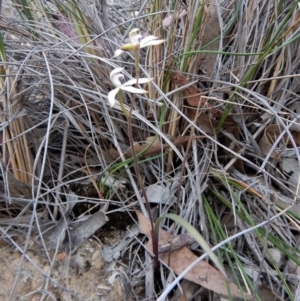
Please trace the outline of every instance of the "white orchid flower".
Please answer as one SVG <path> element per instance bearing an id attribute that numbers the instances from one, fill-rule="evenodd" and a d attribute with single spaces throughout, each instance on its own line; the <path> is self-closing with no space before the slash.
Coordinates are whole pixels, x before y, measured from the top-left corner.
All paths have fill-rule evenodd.
<path id="1" fill-rule="evenodd" d="M 163 43 L 167 40 L 158 40 L 158 37 L 151 35 L 144 38 L 143 38 L 141 34 L 140 29 L 136 28 L 135 28 L 130 31 L 129 36 L 130 43 L 123 46 L 119 49 L 115 51 L 113 58 L 118 56 L 124 52 L 125 51 L 132 51 L 138 48 L 144 48 L 146 47 L 158 45 Z"/>
<path id="2" fill-rule="evenodd" d="M 125 69 L 123 68 L 115 68 L 110 74 L 110 78 L 112 82 L 116 88 L 114 89 L 108 93 L 108 100 L 111 107 L 115 105 L 116 101 L 115 96 L 116 98 L 117 93 L 121 90 L 133 93 L 141 94 L 145 94 L 149 92 L 148 91 L 141 89 L 133 87 L 131 86 L 137 83 L 137 79 L 132 79 L 124 83 L 124 76 L 121 72 Z M 154 79 L 150 78 L 139 78 L 138 80 L 138 84 L 148 83 L 152 81 Z"/>

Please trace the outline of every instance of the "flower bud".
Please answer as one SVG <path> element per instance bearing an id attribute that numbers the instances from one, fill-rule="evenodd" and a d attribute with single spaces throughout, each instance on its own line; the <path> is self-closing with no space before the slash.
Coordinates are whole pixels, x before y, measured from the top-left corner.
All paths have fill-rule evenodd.
<path id="1" fill-rule="evenodd" d="M 136 49 L 136 45 L 129 43 L 131 44 L 126 44 L 121 47 L 121 50 L 126 51 L 134 51 Z"/>

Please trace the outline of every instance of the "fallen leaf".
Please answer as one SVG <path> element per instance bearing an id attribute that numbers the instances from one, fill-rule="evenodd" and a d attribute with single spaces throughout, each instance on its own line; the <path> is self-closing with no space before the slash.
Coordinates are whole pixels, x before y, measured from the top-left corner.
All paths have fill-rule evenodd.
<path id="1" fill-rule="evenodd" d="M 81 224 L 77 227 L 71 230 L 70 231 L 70 239 L 72 250 L 71 248 L 72 253 L 74 253 L 80 245 L 96 232 L 96 231 L 107 223 L 108 219 L 105 214 L 101 211 L 97 211 L 91 215 Z M 64 246 L 68 247 L 70 241 L 66 241 Z"/>
<path id="2" fill-rule="evenodd" d="M 200 285 L 221 295 L 228 296 L 227 285 L 230 289 L 231 295 L 234 297 L 242 297 L 239 288 L 232 282 L 226 280 L 222 273 L 205 261 L 202 261 L 195 267 L 191 271 L 186 274 L 184 278 L 195 283 Z M 184 247 L 170 253 L 161 254 L 160 259 L 167 265 L 168 265 L 173 272 L 178 275 L 186 268 L 198 258 L 198 257 L 191 252 L 188 248 Z M 145 217 L 142 213 L 136 210 L 136 213 L 138 217 L 140 232 L 146 235 L 149 239 L 149 240 L 146 246 L 149 251 L 153 253 L 151 237 L 151 225 L 149 219 Z M 161 228 L 159 236 L 159 245 L 167 243 L 172 240 L 173 236 Z M 247 301 L 251 299 L 251 295 L 245 294 Z"/>
<path id="3" fill-rule="evenodd" d="M 164 27 L 168 27 L 180 18 L 186 15 L 187 13 L 188 12 L 184 9 L 179 15 L 177 11 L 176 14 L 176 16 L 172 15 L 170 15 L 167 17 L 163 19 L 162 24 Z"/>
<path id="4" fill-rule="evenodd" d="M 300 131 L 295 132 L 293 134 L 294 140 L 297 146 L 300 146 Z"/>
<path id="5" fill-rule="evenodd" d="M 261 300 L 266 301 L 285 301 L 278 295 L 277 295 L 275 291 L 273 291 L 268 287 L 264 284 L 263 284 L 257 289 L 257 293 L 261 299 Z"/>
<path id="6" fill-rule="evenodd" d="M 160 244 L 159 247 L 158 252 L 159 254 L 169 252 L 171 248 L 172 252 L 173 251 L 177 250 L 185 246 L 187 246 L 191 244 L 196 242 L 194 238 L 188 233 L 183 233 L 185 234 L 181 234 L 173 238 L 172 241 L 165 244 Z"/>
<path id="7" fill-rule="evenodd" d="M 177 288 L 173 296 L 170 300 L 171 301 L 187 301 L 192 299 L 192 298 L 199 288 L 200 287 L 196 284 L 187 280 L 183 279 L 180 284 L 180 287 Z"/>
<path id="8" fill-rule="evenodd" d="M 279 137 L 283 130 L 281 127 L 276 124 L 272 124 L 265 128 L 263 136 L 261 140 L 260 145 L 262 152 L 264 155 L 268 155 L 275 142 L 276 142 L 278 137 Z M 280 154 L 286 147 L 288 142 L 288 138 L 287 134 L 284 134 L 284 135 L 281 139 L 276 147 L 276 149 L 271 153 L 270 157 L 274 159 L 280 160 Z"/>
<path id="9" fill-rule="evenodd" d="M 158 183 L 154 183 L 156 184 L 151 185 L 146 188 L 145 187 L 146 196 L 150 203 L 162 204 L 166 204 L 170 201 L 172 197 L 169 186 L 165 186 Z M 145 199 L 143 198 L 142 198 L 143 200 Z"/>
<path id="10" fill-rule="evenodd" d="M 181 91 L 185 98 L 187 105 L 194 107 L 198 107 L 200 101 L 200 107 L 202 108 L 207 105 L 210 107 L 207 103 L 206 99 L 205 99 L 200 96 L 204 93 L 194 85 L 185 88 Z M 170 78 L 170 81 L 177 85 L 179 87 L 185 86 L 189 84 L 190 82 L 182 75 L 178 72 L 177 71 L 173 71 Z"/>
<path id="11" fill-rule="evenodd" d="M 141 155 L 141 158 L 158 154 L 160 154 L 162 150 L 166 150 L 171 147 L 170 146 L 169 144 L 163 144 L 159 143 L 159 144 L 156 143 L 150 146 L 149 147 L 149 143 L 148 143 L 140 145 L 138 144 L 137 143 L 134 147 L 136 155 L 137 154 L 143 151 L 145 152 Z M 188 136 L 179 136 L 177 137 L 170 138 L 170 139 L 175 146 L 179 146 L 184 145 L 189 141 L 190 137 Z M 112 148 L 111 147 L 108 151 L 111 157 L 115 160 L 119 158 L 120 156 L 118 151 Z M 133 155 L 131 149 L 128 149 L 124 154 L 125 158 L 131 158 Z M 200 139 L 205 138 L 205 136 L 194 136 L 193 139 Z"/>
<path id="12" fill-rule="evenodd" d="M 206 133 L 210 135 L 214 134 L 219 122 L 217 119 L 223 115 L 223 111 L 215 108 L 210 104 L 208 103 L 206 98 L 200 96 L 204 94 L 194 85 L 185 88 L 181 91 L 184 97 L 185 101 L 187 105 L 187 115 L 194 121 L 198 106 L 200 107 L 200 113 L 197 117 L 197 125 Z M 185 86 L 190 83 L 186 78 L 177 71 L 173 71 L 169 80 L 179 87 Z M 223 129 L 224 129 L 230 132 L 236 128 L 236 124 L 232 119 L 231 115 L 228 115 L 225 122 L 223 124 Z"/>

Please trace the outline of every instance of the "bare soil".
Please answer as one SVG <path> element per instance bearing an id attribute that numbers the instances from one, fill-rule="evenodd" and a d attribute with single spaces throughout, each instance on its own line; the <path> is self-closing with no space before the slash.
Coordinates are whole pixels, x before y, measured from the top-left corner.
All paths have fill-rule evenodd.
<path id="1" fill-rule="evenodd" d="M 0 300 L 28 300 L 32 301 L 39 300 L 89 300 L 93 301 L 116 300 L 131 300 L 128 296 L 128 285 L 126 277 L 122 270 L 118 268 L 111 272 L 105 271 L 106 264 L 102 257 L 101 244 L 93 239 L 89 239 L 80 247 L 74 255 L 67 256 L 63 253 L 59 254 L 51 254 L 50 261 L 46 256 L 42 248 L 37 243 L 31 242 L 26 254 L 28 258 L 24 258 L 22 254 L 14 248 L 7 246 L 2 246 L 0 253 Z"/>

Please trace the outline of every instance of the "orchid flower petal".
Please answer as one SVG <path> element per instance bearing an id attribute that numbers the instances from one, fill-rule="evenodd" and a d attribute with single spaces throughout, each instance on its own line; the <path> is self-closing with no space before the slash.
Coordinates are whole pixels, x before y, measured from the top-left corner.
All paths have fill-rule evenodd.
<path id="1" fill-rule="evenodd" d="M 125 51 L 136 51 L 140 48 L 148 47 L 149 46 L 153 45 L 153 46 L 161 44 L 165 42 L 167 40 L 158 40 L 158 37 L 151 35 L 143 38 L 139 28 L 135 28 L 130 31 L 129 36 L 130 44 L 123 45 L 120 49 L 116 50 L 114 55 L 113 58 L 117 57 L 119 55 Z"/>
<path id="2" fill-rule="evenodd" d="M 148 43 L 150 41 L 152 41 L 157 39 L 159 38 L 153 35 L 149 35 L 151 36 L 147 36 L 141 40 L 140 45 L 141 43 L 141 47 L 145 47 L 144 45 Z"/>
<path id="3" fill-rule="evenodd" d="M 131 30 L 129 34 L 129 39 L 132 44 L 135 45 L 141 42 L 142 38 L 143 39 L 139 28 L 135 28 Z"/>
<path id="4" fill-rule="evenodd" d="M 124 52 L 122 49 L 117 49 L 114 53 L 113 57 L 111 58 L 114 58 L 120 55 Z"/>
<path id="5" fill-rule="evenodd" d="M 165 42 L 167 40 L 153 40 L 146 43 L 146 45 L 140 47 L 144 48 L 142 47 L 154 46 L 159 45 Z"/>
<path id="6" fill-rule="evenodd" d="M 148 93 L 148 91 L 141 89 L 136 88 L 131 86 L 121 86 L 120 89 L 128 92 L 139 94 L 144 94 Z"/>
<path id="7" fill-rule="evenodd" d="M 153 45 L 158 45 L 163 43 L 167 40 L 158 40 L 158 37 L 154 36 L 147 36 L 149 37 L 145 37 L 141 42 L 141 46 L 140 47 L 142 48 L 147 47 Z"/>
<path id="8" fill-rule="evenodd" d="M 138 80 L 138 84 L 142 84 L 151 82 L 154 79 L 152 78 L 139 78 Z M 137 83 L 137 79 L 132 79 L 128 81 L 121 86 L 129 86 L 133 85 Z"/>
<path id="9" fill-rule="evenodd" d="M 119 68 L 117 68 L 111 71 L 110 74 L 110 78 L 111 78 L 116 74 L 121 72 L 125 69 L 121 67 Z"/>
<path id="10" fill-rule="evenodd" d="M 112 90 L 108 93 L 108 101 L 110 105 L 110 107 L 113 107 L 115 105 L 116 101 L 115 97 L 117 94 L 120 88 L 116 88 Z"/>
<path id="11" fill-rule="evenodd" d="M 118 87 L 122 85 L 122 84 L 119 77 L 122 76 L 122 77 L 124 76 L 120 73 L 125 69 L 123 68 L 117 68 L 113 70 L 110 73 L 110 79 L 112 83 L 113 83 L 115 87 Z"/>

